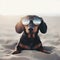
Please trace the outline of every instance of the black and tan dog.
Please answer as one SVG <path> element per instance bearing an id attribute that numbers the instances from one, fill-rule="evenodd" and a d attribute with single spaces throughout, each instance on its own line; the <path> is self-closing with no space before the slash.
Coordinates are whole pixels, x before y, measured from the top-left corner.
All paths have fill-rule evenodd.
<path id="1" fill-rule="evenodd" d="M 45 22 L 44 22 L 42 18 L 35 15 L 29 15 L 27 16 L 26 16 L 22 18 L 21 19 L 19 23 L 17 23 L 15 28 L 17 33 L 22 33 L 23 31 L 23 34 L 21 38 L 20 37 L 20 42 L 18 43 L 16 51 L 15 51 L 11 54 L 16 54 L 21 52 L 23 50 L 37 50 L 43 52 L 48 53 L 45 49 L 44 51 L 42 44 L 38 35 L 39 29 L 41 33 L 46 33 L 47 31 L 47 26 Z"/>

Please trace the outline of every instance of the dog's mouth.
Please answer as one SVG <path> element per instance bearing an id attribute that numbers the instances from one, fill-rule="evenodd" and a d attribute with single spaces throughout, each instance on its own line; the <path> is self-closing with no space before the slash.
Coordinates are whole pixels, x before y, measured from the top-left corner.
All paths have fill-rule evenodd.
<path id="1" fill-rule="evenodd" d="M 38 30 L 38 26 L 34 26 L 33 28 L 27 29 L 29 30 L 28 37 L 31 38 L 35 38 L 36 34 Z"/>
<path id="2" fill-rule="evenodd" d="M 35 37 L 37 32 L 38 32 L 38 27 L 40 26 L 36 25 L 38 26 L 32 26 L 28 27 L 30 26 L 25 26 L 25 31 L 27 34 L 30 39 L 31 37 L 34 38 Z"/>
<path id="3" fill-rule="evenodd" d="M 28 38 L 35 38 L 35 33 L 30 34 L 32 33 L 28 33 Z"/>
<path id="4" fill-rule="evenodd" d="M 28 37 L 31 38 L 33 37 L 34 39 L 35 35 L 34 29 L 35 25 L 32 23 L 31 23 L 27 26 L 29 27 L 28 30 L 29 30 Z"/>
<path id="5" fill-rule="evenodd" d="M 36 35 L 37 30 L 38 32 L 38 25 L 31 24 L 23 27 L 25 27 L 25 31 L 27 34 L 29 39 L 30 38 L 34 38 Z"/>

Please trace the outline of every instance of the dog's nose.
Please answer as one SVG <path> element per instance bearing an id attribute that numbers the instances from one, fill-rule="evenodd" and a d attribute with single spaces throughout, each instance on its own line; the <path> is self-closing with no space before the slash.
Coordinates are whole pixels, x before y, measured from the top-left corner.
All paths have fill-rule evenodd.
<path id="1" fill-rule="evenodd" d="M 33 30 L 33 28 L 29 28 L 29 31 L 32 32 Z"/>

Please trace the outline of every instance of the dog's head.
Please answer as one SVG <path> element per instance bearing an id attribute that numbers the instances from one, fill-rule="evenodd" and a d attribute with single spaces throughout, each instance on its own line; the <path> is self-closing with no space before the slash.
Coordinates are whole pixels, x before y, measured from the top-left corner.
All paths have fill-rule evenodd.
<path id="1" fill-rule="evenodd" d="M 47 27 L 42 18 L 35 15 L 30 15 L 23 17 L 20 21 L 16 26 L 16 32 L 20 33 L 24 31 L 26 31 L 24 32 L 28 34 L 28 37 L 32 37 L 31 36 L 35 37 L 35 36 L 39 29 L 41 29 L 39 30 L 43 33 L 45 33 L 47 29 Z"/>

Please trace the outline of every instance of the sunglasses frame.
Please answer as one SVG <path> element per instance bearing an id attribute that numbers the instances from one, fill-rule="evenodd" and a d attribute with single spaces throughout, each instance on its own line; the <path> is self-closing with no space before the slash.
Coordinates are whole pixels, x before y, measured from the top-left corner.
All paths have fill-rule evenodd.
<path id="1" fill-rule="evenodd" d="M 41 24 L 41 19 L 37 18 L 34 18 L 34 20 L 32 20 L 34 25 L 38 25 Z M 29 24 L 31 20 L 27 19 L 24 18 L 22 21 L 23 26 L 24 25 L 28 25 Z M 38 20 L 38 21 L 37 22 L 37 20 Z"/>

